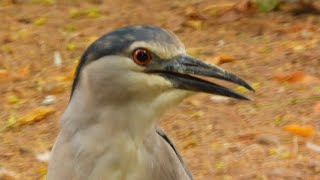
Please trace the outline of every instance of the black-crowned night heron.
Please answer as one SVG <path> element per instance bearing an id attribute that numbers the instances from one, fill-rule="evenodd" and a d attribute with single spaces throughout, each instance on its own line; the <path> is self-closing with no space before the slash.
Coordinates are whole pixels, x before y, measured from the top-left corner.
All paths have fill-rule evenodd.
<path id="1" fill-rule="evenodd" d="M 210 65 L 187 55 L 184 46 L 174 34 L 159 27 L 151 26 L 127 26 L 114 31 L 101 37 L 88 48 L 82 57 L 78 67 L 73 85 L 71 99 L 61 121 L 61 129 L 53 149 L 48 171 L 48 180 L 187 180 L 192 179 L 192 175 L 172 142 L 158 126 L 158 120 L 164 112 L 180 102 L 186 97 L 194 92 L 204 92 L 246 100 L 248 98 L 224 87 L 191 75 L 212 77 L 232 82 L 252 90 L 251 86 L 236 76 L 216 66 Z"/>

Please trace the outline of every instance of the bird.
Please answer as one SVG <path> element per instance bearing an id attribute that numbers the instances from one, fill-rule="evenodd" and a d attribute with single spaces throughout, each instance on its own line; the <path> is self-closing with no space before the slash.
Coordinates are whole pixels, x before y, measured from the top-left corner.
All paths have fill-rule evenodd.
<path id="1" fill-rule="evenodd" d="M 79 62 L 72 85 L 70 99 L 66 109 L 61 118 L 60 125 L 60 130 L 53 146 L 48 166 L 47 180 L 193 180 L 192 174 L 173 142 L 159 126 L 159 120 L 164 113 L 177 105 L 184 99 L 198 92 L 213 94 L 244 100 L 250 100 L 250 98 L 235 91 L 205 79 L 212 78 L 223 80 L 240 85 L 251 91 L 255 91 L 249 84 L 237 76 L 215 65 L 211 65 L 188 54 L 184 45 L 174 33 L 159 26 L 145 25 L 129 25 L 112 31 L 100 37 L 87 48 Z"/>

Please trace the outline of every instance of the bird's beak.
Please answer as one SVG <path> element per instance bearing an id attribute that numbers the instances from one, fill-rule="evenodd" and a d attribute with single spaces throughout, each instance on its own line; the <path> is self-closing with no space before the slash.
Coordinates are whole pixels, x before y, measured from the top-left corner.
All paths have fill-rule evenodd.
<path id="1" fill-rule="evenodd" d="M 165 62 L 161 63 L 161 70 L 155 70 L 151 72 L 157 73 L 171 81 L 176 88 L 198 92 L 203 92 L 225 96 L 245 100 L 251 100 L 251 99 L 232 90 L 214 83 L 190 75 L 197 75 L 207 77 L 211 77 L 231 82 L 242 86 L 251 91 L 255 90 L 246 82 L 235 75 L 219 67 L 212 65 L 206 63 L 190 56 L 186 55 L 176 57 L 174 60 L 169 60 Z"/>

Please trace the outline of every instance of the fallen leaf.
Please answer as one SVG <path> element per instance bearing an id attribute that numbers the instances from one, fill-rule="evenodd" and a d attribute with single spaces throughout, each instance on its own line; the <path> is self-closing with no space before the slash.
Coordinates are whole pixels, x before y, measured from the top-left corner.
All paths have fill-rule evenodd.
<path id="1" fill-rule="evenodd" d="M 277 126 L 278 126 L 285 123 L 286 121 L 285 116 L 281 115 L 278 115 L 274 118 L 273 123 Z"/>
<path id="2" fill-rule="evenodd" d="M 182 24 L 185 25 L 183 26 L 189 27 L 193 29 L 199 30 L 200 29 L 203 27 L 203 21 L 199 20 L 188 20 Z"/>
<path id="3" fill-rule="evenodd" d="M 68 82 L 73 80 L 77 69 L 78 64 L 78 60 L 76 60 L 73 65 L 72 69 L 71 70 L 68 74 L 64 76 L 60 76 L 55 79 L 58 81 Z"/>
<path id="4" fill-rule="evenodd" d="M 255 11 L 255 7 L 251 1 L 249 0 L 243 0 L 241 1 L 240 1 L 230 8 L 226 10 L 220 15 L 219 20 L 222 22 L 232 22 L 237 20 L 241 18 L 246 16 L 247 15 L 251 14 Z"/>
<path id="5" fill-rule="evenodd" d="M 190 114 L 191 118 L 195 118 L 198 119 L 202 117 L 203 117 L 204 113 L 203 111 L 198 111 L 191 113 L 191 116 Z"/>
<path id="6" fill-rule="evenodd" d="M 69 42 L 67 45 L 67 49 L 68 51 L 72 51 L 75 50 L 76 46 L 76 44 L 72 42 Z"/>
<path id="7" fill-rule="evenodd" d="M 315 129 L 311 126 L 302 126 L 295 124 L 290 124 L 292 125 L 288 125 L 284 127 L 284 130 L 292 134 L 304 137 L 310 137 L 314 135 L 315 133 Z"/>
<path id="8" fill-rule="evenodd" d="M 280 157 L 283 159 L 288 159 L 292 157 L 292 156 L 290 152 L 282 152 L 281 154 L 280 152 Z"/>
<path id="9" fill-rule="evenodd" d="M 71 24 L 68 24 L 64 26 L 64 31 L 71 33 L 72 32 L 76 31 L 76 29 L 77 29 L 75 25 Z"/>
<path id="10" fill-rule="evenodd" d="M 279 74 L 274 76 L 273 79 L 279 83 L 303 83 L 312 82 L 316 80 L 317 79 L 313 77 L 304 73 L 305 72 L 298 71 L 296 72 L 295 72 L 287 74 Z"/>
<path id="11" fill-rule="evenodd" d="M 239 93 L 243 93 L 241 94 L 246 93 L 251 91 L 242 86 L 239 86 L 235 88 L 236 89 L 233 89 Z M 261 86 L 259 82 L 255 82 L 257 83 L 252 83 L 251 86 L 254 87 L 252 88 L 256 90 L 260 88 L 260 86 Z"/>
<path id="12" fill-rule="evenodd" d="M 33 24 L 39 26 L 41 26 L 47 23 L 47 18 L 45 17 L 41 17 L 37 18 L 36 20 L 34 20 Z"/>
<path id="13" fill-rule="evenodd" d="M 255 138 L 257 139 L 255 139 L 258 144 L 266 145 L 269 146 L 271 145 L 276 146 L 280 145 L 280 141 L 278 137 L 272 134 L 260 134 Z"/>
<path id="14" fill-rule="evenodd" d="M 101 16 L 101 11 L 99 9 L 95 8 L 91 8 L 87 10 L 87 17 L 93 18 L 97 18 Z"/>
<path id="15" fill-rule="evenodd" d="M 45 92 L 46 92 L 50 94 L 58 94 L 64 92 L 66 87 L 65 88 L 65 83 L 61 82 L 51 82 L 51 83 L 46 85 L 45 90 L 44 88 Z"/>
<path id="16" fill-rule="evenodd" d="M 7 99 L 8 103 L 12 105 L 17 104 L 21 101 L 19 97 L 15 95 L 9 95 Z"/>
<path id="17" fill-rule="evenodd" d="M 37 171 L 40 175 L 44 177 L 45 180 L 46 178 L 45 177 L 47 173 L 47 166 L 42 166 L 38 168 Z"/>
<path id="18" fill-rule="evenodd" d="M 6 5 L 12 5 L 12 4 L 16 4 L 17 3 L 16 0 L 2 0 L 0 5 L 2 5 L 2 6 L 6 6 Z M 0 177 L 2 177 L 0 176 Z M 1 179 L 1 178 L 0 179 Z"/>
<path id="19" fill-rule="evenodd" d="M 18 69 L 14 72 L 12 74 L 12 79 L 16 81 L 20 81 L 26 79 L 30 76 L 31 72 L 30 67 L 29 65 L 22 67 Z"/>
<path id="20" fill-rule="evenodd" d="M 285 149 L 281 148 L 270 148 L 268 154 L 269 152 L 269 155 L 273 156 L 277 156 L 283 159 L 288 159 L 292 157 L 292 154 Z"/>
<path id="21" fill-rule="evenodd" d="M 255 139 L 257 135 L 258 134 L 252 133 L 248 133 L 246 134 L 238 135 L 236 138 L 237 140 L 242 141 L 251 141 Z"/>
<path id="22" fill-rule="evenodd" d="M 19 69 L 19 76 L 23 77 L 24 78 L 28 78 L 26 77 L 30 76 L 31 72 L 30 74 L 31 70 L 30 72 L 30 66 L 26 66 Z"/>
<path id="23" fill-rule="evenodd" d="M 232 62 L 236 60 L 235 59 L 234 57 L 229 55 L 223 55 L 225 54 L 221 55 L 220 55 L 214 58 L 214 60 L 213 60 L 215 64 L 220 65 L 226 63 Z"/>
<path id="24" fill-rule="evenodd" d="M 245 93 L 249 92 L 250 91 L 245 88 L 246 87 L 241 86 L 237 86 L 234 90 L 237 92 L 242 94 Z"/>
<path id="25" fill-rule="evenodd" d="M 234 3 L 227 3 L 223 4 L 213 4 L 205 7 L 203 10 L 204 13 L 214 17 L 217 16 L 223 12 L 227 10 L 232 8 L 234 5 Z"/>
<path id="26" fill-rule="evenodd" d="M 87 14 L 85 12 L 77 9 L 72 9 L 69 11 L 69 16 L 70 14 L 71 18 L 79 18 L 84 16 Z"/>
<path id="27" fill-rule="evenodd" d="M 48 116 L 56 111 L 53 107 L 47 107 L 41 106 L 34 109 L 21 118 L 20 117 L 17 121 L 17 126 L 29 124 L 32 123 L 43 120 L 44 119 Z"/>
<path id="28" fill-rule="evenodd" d="M 220 171 L 221 171 L 225 170 L 226 166 L 226 163 L 223 161 L 219 161 L 215 163 L 215 170 Z"/>
<path id="29" fill-rule="evenodd" d="M 188 48 L 187 50 L 188 54 L 192 55 L 190 56 L 198 57 L 203 53 L 204 49 L 200 47 L 196 47 L 192 48 Z"/>
<path id="30" fill-rule="evenodd" d="M 0 79 L 3 79 L 8 78 L 9 73 L 8 72 L 8 71 L 4 69 L 0 69 Z"/>
<path id="31" fill-rule="evenodd" d="M 23 29 L 20 29 L 13 33 L 13 39 L 18 40 L 22 40 L 20 39 L 28 38 L 31 34 L 32 36 L 32 33 L 29 29 L 25 28 L 21 28 Z"/>
<path id="32" fill-rule="evenodd" d="M 241 13 L 240 13 L 233 9 L 230 9 L 223 13 L 222 14 L 219 18 L 219 21 L 222 22 L 226 23 L 227 22 L 232 22 L 237 20 L 243 17 L 244 15 Z"/>
<path id="33" fill-rule="evenodd" d="M 195 20 L 205 20 L 209 18 L 207 17 L 195 8 L 195 6 L 189 5 L 191 6 L 187 6 L 185 10 L 185 15 L 189 18 Z"/>
<path id="34" fill-rule="evenodd" d="M 1 50 L 9 54 L 13 54 L 14 52 L 14 48 L 13 47 L 8 45 L 9 44 L 5 44 L 1 46 Z"/>
<path id="35" fill-rule="evenodd" d="M 302 45 L 296 45 L 298 46 L 294 46 L 293 49 L 295 52 L 302 52 L 306 50 L 306 47 Z"/>
<path id="36" fill-rule="evenodd" d="M 243 0 L 239 2 L 233 7 L 233 8 L 238 11 L 242 13 L 251 13 L 254 9 L 255 11 L 255 8 L 252 1 L 250 0 Z"/>
<path id="37" fill-rule="evenodd" d="M 276 148 L 270 148 L 269 151 L 269 155 L 277 155 L 279 152 L 280 151 Z"/>
<path id="38" fill-rule="evenodd" d="M 7 121 L 7 127 L 11 127 L 15 126 L 16 122 L 17 122 L 17 118 L 15 114 L 11 114 Z"/>
<path id="39" fill-rule="evenodd" d="M 257 0 L 255 1 L 259 9 L 263 12 L 268 12 L 272 11 L 278 7 L 280 3 L 280 1 L 278 0 Z"/>

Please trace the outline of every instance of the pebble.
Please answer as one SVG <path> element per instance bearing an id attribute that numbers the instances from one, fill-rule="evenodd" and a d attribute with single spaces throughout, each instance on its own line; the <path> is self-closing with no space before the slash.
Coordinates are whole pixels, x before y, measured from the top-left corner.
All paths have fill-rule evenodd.
<path id="1" fill-rule="evenodd" d="M 40 153 L 36 155 L 37 160 L 39 160 L 41 162 L 48 162 L 50 159 L 51 153 L 49 151 L 45 151 L 47 152 Z"/>
<path id="2" fill-rule="evenodd" d="M 258 135 L 256 138 L 256 141 L 258 144 L 267 145 L 267 146 L 271 145 L 276 146 L 280 145 L 280 142 L 278 137 L 271 134 L 260 134 L 262 135 Z"/>
<path id="3" fill-rule="evenodd" d="M 61 53 L 57 51 L 55 51 L 54 54 L 54 65 L 58 67 L 61 67 L 62 63 L 62 60 Z"/>
<path id="4" fill-rule="evenodd" d="M 220 48 L 223 48 L 225 45 L 225 41 L 222 39 L 217 42 L 217 46 Z"/>
<path id="5" fill-rule="evenodd" d="M 56 97 L 52 95 L 49 95 L 45 97 L 41 104 L 42 105 L 48 106 L 54 104 L 56 101 Z"/>
<path id="6" fill-rule="evenodd" d="M 210 100 L 216 103 L 228 103 L 232 101 L 230 98 L 216 95 L 214 95 L 210 97 Z"/>

